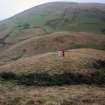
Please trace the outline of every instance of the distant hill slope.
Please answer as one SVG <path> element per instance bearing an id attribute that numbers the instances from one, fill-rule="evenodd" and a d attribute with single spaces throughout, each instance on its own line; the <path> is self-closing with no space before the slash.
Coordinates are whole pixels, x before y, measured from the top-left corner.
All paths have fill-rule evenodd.
<path id="1" fill-rule="evenodd" d="M 44 53 L 57 51 L 62 49 L 63 47 L 66 50 L 72 49 L 83 48 L 91 48 L 105 50 L 105 36 L 103 35 L 98 35 L 90 33 L 80 32 L 70 32 L 72 33 L 66 32 L 54 32 L 56 33 L 45 34 L 44 36 L 34 37 L 28 39 L 16 44 L 5 50 L 3 51 L 5 52 L 1 53 L 0 57 L 0 61 L 7 62 L 14 61 L 19 59 L 23 57 L 32 56 L 38 54 L 40 54 Z"/>
<path id="2" fill-rule="evenodd" d="M 19 59 L 23 57 L 32 56 L 38 54 L 55 51 L 62 48 L 68 49 L 81 48 L 93 48 L 98 49 L 105 50 L 105 35 L 104 37 L 105 29 L 105 5 L 103 4 L 97 4 L 91 3 L 93 4 L 87 3 L 88 4 L 83 3 L 79 3 L 61 2 L 55 2 L 53 3 L 48 3 L 34 7 L 19 14 L 9 19 L 0 22 L 0 65 L 4 62 L 13 61 Z"/>
<path id="3" fill-rule="evenodd" d="M 16 40 L 20 40 L 25 39 L 23 32 L 28 29 L 40 27 L 45 33 L 59 31 L 69 31 L 76 32 L 80 31 L 84 32 L 103 33 L 105 33 L 105 5 L 103 4 L 84 4 L 78 3 L 60 2 L 55 2 L 53 3 L 49 3 L 37 6 L 23 12 L 9 19 L 5 20 L 0 23 L 0 38 L 7 36 L 3 41 L 4 41 L 8 42 L 7 38 L 9 38 L 9 40 L 13 40 L 14 37 L 16 37 L 21 34 L 21 36 L 23 35 L 22 39 L 20 38 Z M 33 34 L 34 35 L 35 35 L 34 31 Z M 1 41 L 0 44 L 2 43 Z"/>

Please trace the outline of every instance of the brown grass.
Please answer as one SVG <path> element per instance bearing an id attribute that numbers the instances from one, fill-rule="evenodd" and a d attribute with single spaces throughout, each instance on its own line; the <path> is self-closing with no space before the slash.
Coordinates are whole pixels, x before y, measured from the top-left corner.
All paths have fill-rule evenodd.
<path id="1" fill-rule="evenodd" d="M 87 74 L 88 72 L 92 72 L 92 69 L 95 69 L 91 67 L 93 66 L 91 65 L 97 60 L 105 60 L 105 51 L 98 50 L 92 49 L 87 49 L 83 48 L 85 49 L 80 49 L 70 50 L 65 53 L 65 57 L 63 57 L 65 58 L 59 57 L 57 52 L 55 53 L 48 53 L 40 55 L 29 57 L 23 58 L 13 62 L 7 64 L 0 67 L 0 72 L 4 71 L 6 72 L 10 71 L 11 72 L 21 73 L 28 72 L 34 72 L 39 73 L 46 72 L 52 74 L 57 73 L 61 74 L 59 73 L 68 72 L 66 73 L 73 72 L 77 72 Z"/>
<path id="2" fill-rule="evenodd" d="M 5 85 L 1 85 L 3 86 L 0 86 L 0 105 L 104 105 L 105 101 L 105 88 L 92 86 L 82 85 L 73 85 L 69 86 L 53 87 L 22 87 L 10 85 L 9 86 Z"/>
<path id="3" fill-rule="evenodd" d="M 2 61 L 6 61 L 7 62 L 12 60 L 13 59 L 18 58 L 18 56 L 22 55 L 22 57 L 32 56 L 38 54 L 40 54 L 48 52 L 57 51 L 57 50 L 62 48 L 67 49 L 77 48 L 80 47 L 85 46 L 83 47 L 90 45 L 89 47 L 93 46 L 94 49 L 94 46 L 99 47 L 103 46 L 103 43 L 105 43 L 105 36 L 103 35 L 99 36 L 101 35 L 97 35 L 81 32 L 79 32 L 75 33 L 77 32 L 72 33 L 66 32 L 55 32 L 57 33 L 53 33 L 46 35 L 38 37 L 33 37 L 29 39 L 16 44 L 11 47 L 3 52 L 0 56 L 0 60 Z"/>
<path id="4" fill-rule="evenodd" d="M 45 33 L 42 28 L 38 27 L 40 28 L 36 27 L 38 28 L 30 27 L 32 28 L 22 30 L 19 32 L 15 34 L 17 35 L 12 36 L 10 35 L 6 40 L 6 42 L 14 43 L 18 43 L 17 42 L 25 40 L 30 38 L 33 37 L 39 36 L 45 34 Z"/>

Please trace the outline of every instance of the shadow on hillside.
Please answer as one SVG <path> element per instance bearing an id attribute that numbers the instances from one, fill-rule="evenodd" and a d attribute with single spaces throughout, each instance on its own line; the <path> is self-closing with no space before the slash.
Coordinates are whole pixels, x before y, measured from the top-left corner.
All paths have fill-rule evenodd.
<path id="1" fill-rule="evenodd" d="M 50 75 L 46 73 L 41 73 L 37 74 L 39 73 L 22 74 L 17 74 L 10 72 L 6 72 L 0 73 L 0 80 L 5 81 L 15 82 L 19 85 L 34 86 L 59 86 L 64 85 L 79 84 L 105 84 L 105 71 L 101 72 L 97 72 L 88 76 L 77 73 L 68 73 L 60 74 Z"/>

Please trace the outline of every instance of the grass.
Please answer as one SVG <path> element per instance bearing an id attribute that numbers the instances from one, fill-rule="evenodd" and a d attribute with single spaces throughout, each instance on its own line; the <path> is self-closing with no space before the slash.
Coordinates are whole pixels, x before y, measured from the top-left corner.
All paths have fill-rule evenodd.
<path id="1" fill-rule="evenodd" d="M 82 12 L 84 11 L 80 11 L 80 12 L 76 18 L 77 19 L 72 20 L 72 21 L 68 18 L 70 18 L 70 15 L 66 16 L 66 20 L 65 17 L 61 17 L 61 16 L 54 19 L 50 20 L 46 23 L 46 25 L 52 28 L 54 29 L 52 30 L 60 31 L 64 30 L 63 31 L 80 32 L 82 31 L 86 32 L 101 33 L 103 33 L 102 29 L 103 30 L 105 26 L 105 22 L 100 18 L 99 18 L 95 12 L 91 11 L 85 12 L 87 11 Z"/>
<path id="2" fill-rule="evenodd" d="M 26 23 L 25 23 L 21 25 L 19 25 L 16 27 L 20 30 L 29 29 L 30 28 L 30 24 Z"/>
<path id="3" fill-rule="evenodd" d="M 31 86 L 56 86 L 54 85 L 60 86 L 64 85 L 77 84 L 99 84 L 103 85 L 104 84 L 105 86 L 105 70 L 101 70 L 97 72 L 96 72 L 86 76 L 86 75 L 81 74 L 77 73 L 70 73 L 56 74 L 52 75 L 45 73 L 34 73 L 20 74 L 16 74 L 12 72 L 4 72 L 0 73 L 1 82 L 2 81 L 6 82 L 5 81 L 9 82 L 7 81 L 11 82 L 10 81 L 14 83 L 15 81 L 18 84 L 22 85 Z"/>
<path id="4" fill-rule="evenodd" d="M 103 35 L 95 35 L 94 33 L 92 36 L 90 32 L 90 34 L 86 33 L 81 33 L 83 32 L 77 33 L 61 32 L 55 32 L 57 33 L 52 33 L 45 35 L 47 34 L 42 34 L 44 35 L 37 38 L 38 37 L 35 37 L 39 35 L 33 35 L 33 38 L 31 38 L 27 40 L 21 41 L 19 44 L 19 42 L 15 45 L 14 45 L 1 54 L 1 58 L 3 59 L 7 59 L 11 60 L 11 58 L 16 59 L 24 57 L 35 56 L 36 54 L 40 54 L 50 52 L 58 51 L 60 47 L 64 48 L 66 50 L 72 49 L 85 48 L 91 48 L 99 50 L 105 50 L 105 36 Z M 15 38 L 15 37 L 13 38 L 17 40 L 21 39 L 21 35 L 23 35 L 23 34 L 18 35 L 19 38 Z M 28 34 L 24 34 L 25 35 L 23 36 L 28 36 Z M 14 41 L 13 39 L 12 41 Z M 103 37 L 100 37 L 101 36 Z"/>
<path id="5" fill-rule="evenodd" d="M 22 16 L 21 15 L 18 17 L 13 18 L 15 26 L 15 31 L 18 32 L 16 31 L 20 31 L 22 30 L 17 30 L 20 28 L 16 26 L 21 26 L 23 27 L 19 27 L 24 30 L 24 24 L 28 24 L 32 27 L 34 26 L 38 26 L 44 28 L 46 31 L 47 32 L 65 31 L 76 32 L 86 32 L 101 33 L 105 34 L 104 30 L 105 24 L 104 20 L 103 21 L 102 17 L 104 18 L 104 13 L 100 13 L 102 12 L 98 10 L 96 11 L 93 10 L 95 9 L 91 9 L 87 11 L 84 9 L 85 10 L 80 10 L 76 12 L 77 11 L 73 10 L 72 9 L 71 14 L 66 12 L 65 9 L 67 7 L 61 7 L 58 5 L 59 6 L 54 6 L 53 8 L 53 6 L 50 8 L 45 7 L 44 9 L 42 8 L 37 11 L 36 9 L 35 12 L 28 12 L 30 13 Z M 12 32 L 16 35 L 13 36 L 19 35 L 14 32 Z M 65 17 L 64 13 L 65 14 L 67 15 Z M 59 9 L 55 9 L 55 7 L 57 8 Z M 72 19 L 73 17 L 73 21 Z M 64 12 L 65 10 L 65 13 Z"/>
<path id="6" fill-rule="evenodd" d="M 65 57 L 60 57 L 58 54 L 58 52 L 52 53 L 41 54 L 30 57 L 24 57 L 15 61 L 13 61 L 5 65 L 2 65 L 0 68 L 0 72 L 7 71 L 12 71 L 16 73 L 34 73 L 32 72 L 40 73 L 44 72 L 45 73 L 54 74 L 68 72 L 68 73 L 73 72 L 84 73 L 82 74 L 87 73 L 87 75 L 90 71 L 93 72 L 95 67 L 93 69 L 92 66 L 93 68 L 93 63 L 97 62 L 95 61 L 97 60 L 101 60 L 105 59 L 104 51 L 100 50 L 91 49 L 83 48 L 81 49 L 74 49 L 65 51 Z M 20 56 L 11 56 L 13 58 L 18 57 Z"/>
<path id="7" fill-rule="evenodd" d="M 100 34 L 101 33 L 105 34 L 104 29 L 105 31 L 105 23 L 103 19 L 102 20 L 102 15 L 104 18 L 104 13 L 102 14 L 100 10 L 94 11 L 94 9 L 89 9 L 89 11 L 81 10 L 77 11 L 76 17 L 75 14 L 75 9 L 71 10 L 71 14 L 66 12 L 66 16 L 64 16 L 64 14 L 65 8 L 70 7 L 71 7 L 71 5 L 66 7 L 62 7 L 59 5 L 54 4 L 54 5 L 50 6 L 52 7 L 50 8 L 46 6 L 43 9 L 43 6 L 39 8 L 34 10 L 35 9 L 30 10 L 30 12 L 26 12 L 20 15 L 15 16 L 12 20 L 10 18 L 10 22 L 11 20 L 13 24 L 14 25 L 12 31 L 10 35 L 7 39 L 6 41 L 15 44 L 13 43 L 17 43 L 19 41 L 23 41 L 23 39 L 25 39 L 27 35 L 25 36 L 26 32 L 24 35 L 24 29 L 28 29 L 27 28 L 31 29 L 33 27 L 37 26 L 43 28 L 46 34 L 47 34 L 51 32 L 61 31 L 78 32 L 89 32 L 96 33 Z M 104 45 L 101 46 L 103 47 L 99 46 L 98 49 L 105 49 Z M 71 21 L 72 16 L 73 14 L 74 18 L 73 21 Z M 8 22 L 8 26 L 11 30 L 11 24 L 10 26 Z M 33 34 L 37 33 L 38 32 L 33 32 Z M 24 27 L 25 25 L 29 25 L 28 26 Z M 90 48 L 94 48 L 92 47 L 89 45 Z M 78 45 L 75 46 L 79 47 Z M 88 9 L 87 7 L 86 10 Z M 43 35 L 42 33 L 41 35 Z M 86 47 L 88 47 L 87 45 Z"/>
<path id="8" fill-rule="evenodd" d="M 104 99 L 105 94 L 105 89 L 101 87 L 90 86 L 84 85 L 79 85 L 75 86 L 69 86 L 53 87 L 20 87 L 15 87 L 15 86 L 10 88 L 3 86 L 4 87 L 0 87 L 1 92 L 2 90 L 0 97 L 2 97 L 1 104 L 2 105 L 90 105 L 95 104 L 104 105 L 105 100 Z"/>
<path id="9" fill-rule="evenodd" d="M 104 43 L 100 45 L 99 45 L 88 43 L 87 45 L 79 44 L 75 44 L 71 45 L 68 49 L 72 49 L 85 48 L 91 48 L 99 50 L 105 50 L 105 46 Z"/>
<path id="10" fill-rule="evenodd" d="M 98 105 L 104 105 L 105 103 L 105 88 L 100 87 L 96 87 L 98 86 L 105 85 L 105 61 L 103 60 L 95 60 L 99 58 L 99 59 L 104 58 L 104 52 L 101 54 L 94 51 L 92 53 L 88 54 L 88 50 L 82 53 L 75 49 L 73 53 L 71 50 L 71 52 L 67 58 L 70 58 L 68 59 L 64 59 L 64 61 L 60 62 L 62 58 L 60 59 L 56 58 L 59 56 L 51 56 L 53 57 L 48 56 L 48 58 L 44 57 L 39 58 L 38 60 L 36 56 L 36 61 L 32 58 L 24 60 L 21 62 L 22 59 L 9 65 L 6 65 L 7 68 L 4 67 L 4 70 L 2 67 L 0 70 L 0 105 L 93 105 L 91 104 Z M 35 26 L 39 26 L 47 33 L 58 31 L 65 31 L 76 32 L 80 31 L 98 33 L 104 33 L 105 28 L 105 22 L 101 19 L 100 18 L 101 16 L 96 14 L 94 11 L 81 12 L 78 17 L 71 22 L 70 19 L 69 21 L 70 15 L 69 16 L 65 17 L 62 17 L 61 13 L 62 14 L 64 10 L 63 8 L 62 10 L 60 5 L 59 10 L 55 8 L 47 9 L 49 12 L 45 10 L 42 13 L 38 11 L 38 13 L 33 13 L 24 17 L 16 18 L 15 22 L 15 26 L 16 26 L 14 30 L 10 35 L 10 39 L 15 40 L 22 36 L 22 31 L 24 32 L 25 29 L 30 29 Z M 105 50 L 105 44 L 99 43 L 101 44 L 88 43 L 85 45 L 77 43 L 78 44 L 72 44 L 72 43 L 66 47 L 64 47 L 68 49 L 85 48 L 93 48 L 98 49 Z M 16 51 L 16 55 L 13 55 L 10 50 L 11 55 L 11 60 L 17 60 L 23 57 L 25 52 L 24 47 L 20 52 L 20 53 L 14 49 L 12 50 Z M 83 69 L 90 69 L 88 70 L 93 72 L 91 73 L 83 74 Z M 52 72 L 48 74 L 46 71 L 47 69 Z M 45 72 L 41 72 L 40 73 L 40 69 L 43 71 L 45 66 Z M 50 23 L 46 25 L 47 21 L 48 22 Z M 62 74 L 59 72 L 63 71 L 63 73 Z M 75 72 L 76 69 L 79 72 Z M 39 68 L 36 66 L 39 65 Z M 3 72 L 1 72 L 2 69 L 3 69 Z M 9 55 L 8 53 L 7 51 L 7 55 Z M 65 70 L 67 70 L 66 74 Z M 7 71 L 11 71 L 11 72 L 7 72 Z M 77 53 L 77 55 L 74 54 Z M 51 51 L 53 50 L 48 50 Z M 32 52 L 34 51 L 29 51 Z M 29 69 L 28 71 L 26 70 Z M 29 71 L 31 70 L 32 72 Z"/>

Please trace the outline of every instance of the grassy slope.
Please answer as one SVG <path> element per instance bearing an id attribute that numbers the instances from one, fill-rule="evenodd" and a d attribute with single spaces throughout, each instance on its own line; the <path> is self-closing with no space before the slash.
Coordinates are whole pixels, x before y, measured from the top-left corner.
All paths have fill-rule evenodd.
<path id="1" fill-rule="evenodd" d="M 63 48 L 67 50 L 71 49 L 82 48 L 92 48 L 104 50 L 105 48 L 105 44 L 104 46 L 105 40 L 105 36 L 103 35 L 97 35 L 89 33 L 79 32 L 75 33 L 77 32 L 68 33 L 70 32 L 54 32 L 56 33 L 46 34 L 43 36 L 37 37 L 33 37 L 27 40 L 25 40 L 21 42 L 14 45 L 8 49 L 5 50 L 0 56 L 0 61 L 4 61 L 4 63 L 17 60 L 23 57 L 32 56 L 38 54 L 40 54 L 54 51 L 58 51 L 58 50 Z"/>
<path id="2" fill-rule="evenodd" d="M 89 6 L 89 4 L 85 4 L 69 3 L 50 3 L 48 4 L 42 5 L 31 9 L 27 11 L 22 14 L 16 16 L 12 19 L 14 20 L 16 25 L 24 25 L 22 24 L 26 23 L 37 26 L 41 26 L 47 30 L 48 31 L 52 31 L 50 30 L 57 31 L 63 31 L 61 30 L 68 31 L 83 31 L 83 28 L 85 32 L 96 32 L 101 33 L 105 26 L 105 20 L 104 22 L 105 17 L 103 7 L 105 5 L 98 5 L 99 7 L 95 4 Z"/>
<path id="3" fill-rule="evenodd" d="M 60 57 L 59 57 L 57 53 L 51 53 L 39 55 L 25 58 L 23 58 L 13 62 L 6 65 L 1 66 L 0 68 L 0 72 L 4 72 L 2 71 L 9 72 L 7 71 L 18 73 L 26 73 L 24 72 L 28 73 L 31 72 L 42 73 L 44 72 L 52 74 L 57 73 L 61 73 L 68 72 L 66 73 L 75 72 L 73 73 L 77 72 L 82 73 L 94 72 L 95 67 L 94 69 L 93 64 L 93 62 L 94 64 L 96 60 L 105 60 L 105 52 L 100 50 L 88 49 L 78 49 L 74 50 L 71 50 L 67 51 L 65 56 L 64 58 Z"/>
<path id="4" fill-rule="evenodd" d="M 105 76 L 104 72 L 105 66 L 98 69 L 94 67 L 94 63 L 98 60 L 105 61 L 105 51 L 101 51 L 105 49 L 105 36 L 99 33 L 105 33 L 105 11 L 105 6 L 101 4 L 78 4 L 72 3 L 74 4 L 64 3 L 50 3 L 33 8 L 23 13 L 19 14 L 12 18 L 8 20 L 3 21 L 0 25 L 0 38 L 1 38 L 9 34 L 9 37 L 3 40 L 10 43 L 10 45 L 2 45 L 0 41 L 1 48 L 0 46 L 0 51 L 4 53 L 0 55 L 0 60 L 4 65 L 0 66 L 0 105 L 59 105 L 89 105 L 95 104 L 100 105 L 104 105 L 105 101 L 105 88 L 93 86 L 81 85 L 62 86 L 58 87 L 59 86 L 51 87 L 32 87 L 20 86 L 15 84 L 17 80 L 14 79 L 14 75 L 11 75 L 11 73 L 15 73 L 18 79 L 22 79 L 19 82 L 25 81 L 24 82 L 28 83 L 32 82 L 32 76 L 30 79 L 30 73 L 44 73 L 54 74 L 67 73 L 79 73 L 86 76 L 89 74 L 93 74 L 98 71 L 102 72 L 98 79 L 100 81 L 105 82 Z M 64 49 L 85 48 L 85 49 L 67 50 L 66 55 L 64 58 L 58 56 L 57 52 L 49 53 L 47 52 L 55 51 L 62 47 L 66 48 Z M 75 79 L 82 78 L 77 75 L 73 76 L 69 78 L 64 76 L 63 78 L 57 78 L 56 83 L 59 79 L 59 82 L 66 79 L 74 78 Z M 6 79 L 2 80 L 1 76 L 3 72 L 10 72 L 10 74 L 7 73 L 6 76 L 7 82 Z M 56 31 L 71 31 L 76 33 L 69 33 L 64 32 L 48 34 L 50 32 L 54 32 Z M 29 79 L 19 76 L 25 73 L 29 76 Z M 91 32 L 100 34 L 100 35 L 93 34 L 87 33 L 82 32 Z M 45 75 L 44 79 L 50 81 Z M 41 55 L 38 53 L 47 53 Z M 94 49 L 86 49 L 87 48 L 96 48 Z M 81 33 L 77 33 L 74 31 L 78 31 Z M 97 79 L 93 75 L 93 79 Z M 103 49 L 101 50 L 94 50 L 96 49 Z M 39 79 L 39 84 L 41 81 Z M 28 28 L 27 26 L 28 23 Z"/>
<path id="5" fill-rule="evenodd" d="M 58 86 L 74 84 L 89 84 L 105 85 L 105 51 L 92 49 L 78 49 L 74 50 L 70 50 L 66 51 L 65 56 L 66 57 L 60 57 L 57 52 L 55 53 L 48 53 L 40 55 L 24 58 L 22 58 L 16 61 L 0 66 L 0 82 L 8 83 L 9 82 L 14 84 L 18 84 L 28 86 Z"/>
<path id="6" fill-rule="evenodd" d="M 37 27 L 41 27 L 46 32 L 64 31 L 73 31 L 73 32 L 77 31 L 99 33 L 104 33 L 105 22 L 104 19 L 105 21 L 104 9 L 105 11 L 104 4 L 83 4 L 71 3 L 67 3 L 61 2 L 63 3 L 57 2 L 59 3 L 50 3 L 38 6 L 28 10 L 13 17 L 0 23 L 0 36 L 4 36 L 8 34 L 11 36 L 7 38 L 11 39 L 9 40 L 13 40 L 14 37 L 18 37 L 21 34 L 24 38 L 24 34 L 20 32 L 23 31 L 24 31 L 25 28 L 29 28 L 30 29 L 37 26 Z M 26 24 L 30 25 L 28 26 L 30 27 L 25 27 Z M 8 30 L 10 31 L 7 31 Z"/>
<path id="7" fill-rule="evenodd" d="M 0 23 L 0 54 L 6 50 L 4 49 L 7 49 L 14 45 L 19 43 L 30 38 L 38 36 L 42 36 L 52 32 L 61 31 L 80 32 L 86 32 L 97 33 L 101 35 L 100 33 L 103 33 L 104 35 L 105 19 L 104 11 L 105 9 L 104 4 L 82 4 L 72 3 L 58 2 L 56 3 L 50 3 L 41 5 L 25 11 L 9 19 L 5 20 Z M 73 48 L 80 47 L 87 47 L 87 46 L 76 45 L 72 46 L 72 48 Z M 98 50 L 99 49 L 104 49 L 103 46 L 105 46 L 101 44 L 101 46 L 98 46 Z M 92 48 L 97 48 L 97 46 L 92 45 L 87 45 Z M 95 35 L 94 33 L 93 35 Z M 6 45 L 5 43 L 6 41 Z M 8 37 L 5 37 L 6 36 Z"/>

